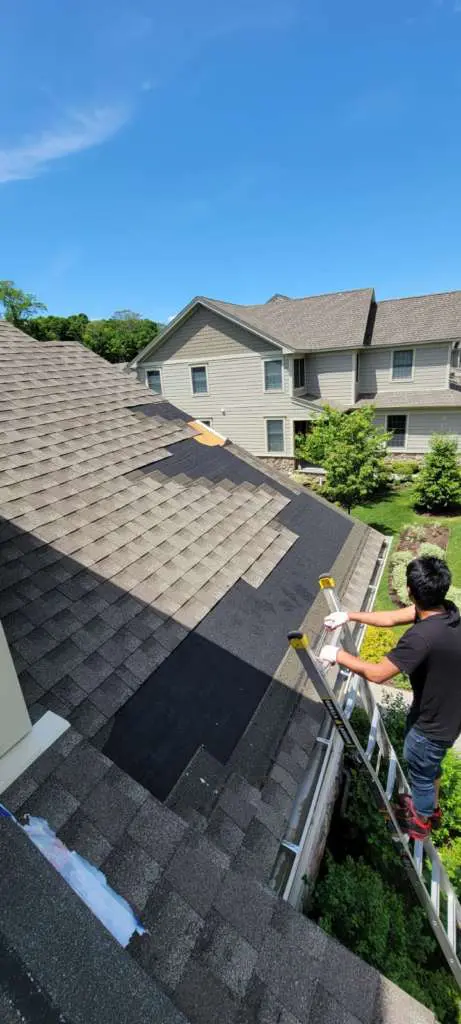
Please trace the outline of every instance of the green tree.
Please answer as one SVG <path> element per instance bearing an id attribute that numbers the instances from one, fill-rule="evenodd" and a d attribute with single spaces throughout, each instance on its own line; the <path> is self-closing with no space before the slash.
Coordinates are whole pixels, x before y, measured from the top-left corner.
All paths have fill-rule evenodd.
<path id="1" fill-rule="evenodd" d="M 112 314 L 110 319 L 114 320 L 123 321 L 137 321 L 142 319 L 140 314 L 129 309 L 120 309 L 122 310 L 117 310 Z"/>
<path id="2" fill-rule="evenodd" d="M 446 512 L 454 509 L 461 504 L 461 476 L 458 459 L 457 443 L 455 439 L 434 434 L 431 439 L 429 452 L 425 456 L 422 469 L 417 478 L 414 489 L 416 507 L 429 512 L 441 511 Z"/>
<path id="3" fill-rule="evenodd" d="M 4 318 L 16 326 L 21 326 L 38 312 L 47 310 L 46 305 L 39 301 L 34 294 L 25 292 L 15 286 L 14 282 L 10 280 L 0 280 L 0 303 L 3 306 Z"/>
<path id="4" fill-rule="evenodd" d="M 112 363 L 129 361 L 158 334 L 158 324 L 148 319 L 137 319 L 133 320 L 112 318 L 107 320 L 90 321 L 85 328 L 83 336 L 83 343 L 103 357 Z"/>
<path id="5" fill-rule="evenodd" d="M 49 340 L 76 340 L 82 342 L 85 329 L 89 321 L 86 314 L 80 313 L 68 317 L 52 316 L 53 315 L 32 318 L 23 325 L 23 329 L 32 336 L 38 340 L 42 341 Z"/>
<path id="6" fill-rule="evenodd" d="M 367 406 L 348 413 L 326 407 L 314 425 L 311 433 L 302 438 L 297 437 L 296 454 L 310 463 L 322 466 L 326 471 L 326 482 L 321 492 L 330 500 L 337 502 L 349 511 L 354 505 L 366 500 L 389 483 L 389 468 L 386 462 L 386 442 L 391 437 L 374 424 L 374 406 Z"/>

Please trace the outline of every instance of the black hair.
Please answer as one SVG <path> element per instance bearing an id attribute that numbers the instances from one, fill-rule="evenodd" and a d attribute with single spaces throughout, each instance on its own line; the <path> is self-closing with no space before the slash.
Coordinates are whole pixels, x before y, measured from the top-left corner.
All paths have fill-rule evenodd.
<path id="1" fill-rule="evenodd" d="M 408 564 L 406 575 L 410 595 L 418 606 L 424 610 L 434 609 L 443 603 L 451 583 L 451 574 L 445 560 L 432 556 L 423 556 L 414 559 Z"/>

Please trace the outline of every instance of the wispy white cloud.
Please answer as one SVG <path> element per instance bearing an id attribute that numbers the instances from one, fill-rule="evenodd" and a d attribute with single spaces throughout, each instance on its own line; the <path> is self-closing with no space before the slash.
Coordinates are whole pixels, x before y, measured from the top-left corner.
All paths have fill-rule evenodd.
<path id="1" fill-rule="evenodd" d="M 97 108 L 83 112 L 73 112 L 57 127 L 43 131 L 36 136 L 25 139 L 16 145 L 0 149 L 0 183 L 31 178 L 44 171 L 51 162 L 85 150 L 104 142 L 116 133 L 127 122 L 129 115 L 128 109 L 119 106 Z"/>

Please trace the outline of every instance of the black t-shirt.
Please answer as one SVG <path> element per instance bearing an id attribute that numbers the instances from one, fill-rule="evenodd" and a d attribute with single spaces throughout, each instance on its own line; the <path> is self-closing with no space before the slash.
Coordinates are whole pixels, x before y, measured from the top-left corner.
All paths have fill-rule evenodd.
<path id="1" fill-rule="evenodd" d="M 430 739 L 452 745 L 461 731 L 461 622 L 459 610 L 452 602 L 446 600 L 444 613 L 435 614 L 416 622 L 402 637 L 388 657 L 398 669 L 409 676 L 414 695 L 414 699 L 409 715 L 409 722 Z"/>

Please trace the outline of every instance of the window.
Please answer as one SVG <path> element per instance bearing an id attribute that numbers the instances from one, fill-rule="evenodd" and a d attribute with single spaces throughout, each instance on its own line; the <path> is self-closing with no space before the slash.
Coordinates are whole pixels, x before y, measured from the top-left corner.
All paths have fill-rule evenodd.
<path id="1" fill-rule="evenodd" d="M 282 359 L 268 359 L 264 361 L 264 385 L 266 391 L 278 391 L 282 390 Z"/>
<path id="2" fill-rule="evenodd" d="M 201 366 L 195 366 L 191 367 L 191 372 L 192 388 L 193 394 L 202 394 L 208 392 L 207 367 L 203 365 Z"/>
<path id="3" fill-rule="evenodd" d="M 284 453 L 284 423 L 283 419 L 269 419 L 266 421 L 267 439 L 267 450 L 270 452 Z"/>
<path id="4" fill-rule="evenodd" d="M 305 363 L 304 358 L 294 358 L 294 389 L 304 388 L 305 384 Z"/>
<path id="5" fill-rule="evenodd" d="M 154 393 L 158 394 L 162 394 L 161 373 L 160 369 L 155 369 L 146 371 L 146 382 L 148 386 Z"/>
<path id="6" fill-rule="evenodd" d="M 460 361 L 461 351 L 459 342 L 455 342 L 452 349 L 451 358 L 451 365 L 453 369 L 460 369 Z"/>
<path id="7" fill-rule="evenodd" d="M 392 379 L 411 379 L 413 372 L 413 351 L 411 348 L 406 350 L 397 350 L 393 352 L 392 371 Z"/>
<path id="8" fill-rule="evenodd" d="M 393 415 L 387 415 L 387 431 L 391 432 L 393 435 L 389 442 L 389 447 L 396 448 L 404 448 L 406 444 L 407 418 L 406 414 L 400 415 Z"/>
<path id="9" fill-rule="evenodd" d="M 356 366 L 355 379 L 357 383 L 359 382 L 360 374 L 360 354 L 358 351 L 356 354 Z"/>

